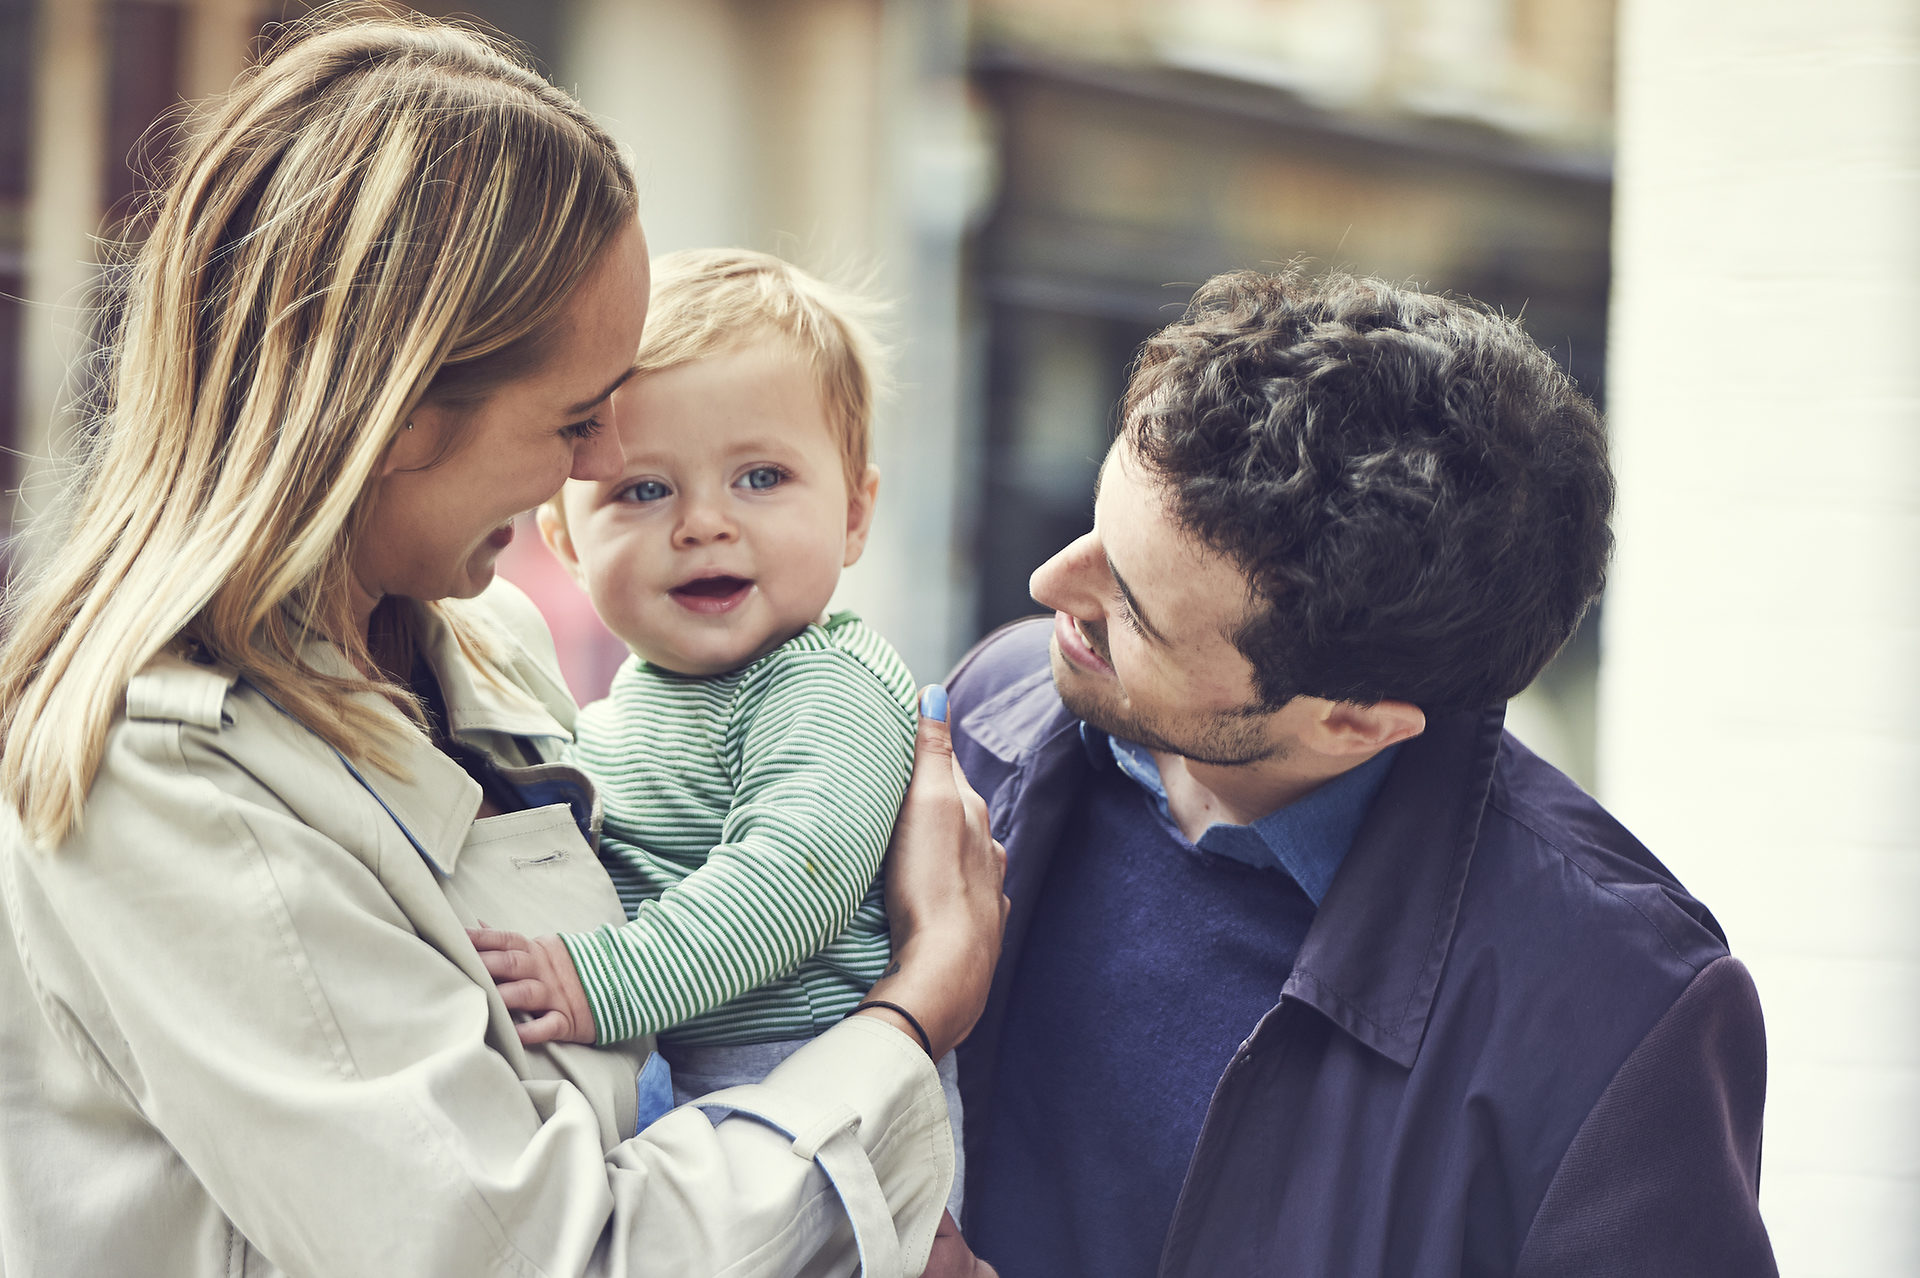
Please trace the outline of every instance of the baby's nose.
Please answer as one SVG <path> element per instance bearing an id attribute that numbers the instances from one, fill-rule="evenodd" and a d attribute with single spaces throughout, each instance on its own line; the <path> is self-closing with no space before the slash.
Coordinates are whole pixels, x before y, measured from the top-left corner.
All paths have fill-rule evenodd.
<path id="1" fill-rule="evenodd" d="M 676 533 L 676 543 L 688 545 L 731 540 L 737 535 L 737 529 L 720 504 L 708 501 L 690 500 L 683 504 L 681 517 Z"/>

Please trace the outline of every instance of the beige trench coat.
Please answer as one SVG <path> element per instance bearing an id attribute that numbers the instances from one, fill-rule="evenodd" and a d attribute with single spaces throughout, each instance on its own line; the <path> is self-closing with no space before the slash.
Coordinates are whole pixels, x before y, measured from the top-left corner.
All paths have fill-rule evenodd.
<path id="1" fill-rule="evenodd" d="M 347 766 L 324 742 L 225 671 L 168 657 L 134 680 L 89 797 L 83 829 L 56 853 L 28 852 L 12 829 L 0 843 L 0 1276 L 263 1276 L 846 1274 L 856 1268 L 855 1233 L 874 1273 L 919 1273 L 951 1181 L 951 1142 L 940 1084 L 924 1053 L 897 1029 L 854 1017 L 799 1052 L 760 1085 L 723 1094 L 727 1108 L 677 1110 L 634 1137 L 635 1071 L 649 1044 L 526 1050 L 464 931 L 477 921 L 531 932 L 619 919 L 610 885 L 563 807 L 474 822 L 481 792 L 462 769 L 423 742 L 404 760 L 407 779 Z M 501 585 L 467 608 L 496 628 L 505 659 L 496 684 L 432 624 L 426 649 L 444 684 L 452 733 L 509 765 L 540 764 L 565 741 L 573 713 L 543 624 L 522 595 Z M 335 650 L 314 655 L 344 670 Z"/>

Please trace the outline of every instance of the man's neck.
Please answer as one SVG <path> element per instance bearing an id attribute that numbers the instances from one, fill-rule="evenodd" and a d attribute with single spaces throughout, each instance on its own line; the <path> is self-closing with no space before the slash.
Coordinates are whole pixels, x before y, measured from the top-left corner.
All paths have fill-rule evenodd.
<path id="1" fill-rule="evenodd" d="M 1166 792 L 1169 815 L 1184 836 L 1195 844 L 1208 827 L 1217 823 L 1247 825 L 1301 799 L 1331 779 L 1364 763 L 1371 754 L 1355 758 L 1306 760 L 1292 755 L 1250 764 L 1224 765 L 1203 763 L 1178 754 L 1151 750 Z"/>

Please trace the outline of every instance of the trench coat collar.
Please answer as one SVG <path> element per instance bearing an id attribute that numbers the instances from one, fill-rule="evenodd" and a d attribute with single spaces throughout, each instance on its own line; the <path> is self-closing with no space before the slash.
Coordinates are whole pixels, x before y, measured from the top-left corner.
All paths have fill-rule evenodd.
<path id="1" fill-rule="evenodd" d="M 459 764 L 433 745 L 424 733 L 408 733 L 394 752 L 392 771 L 340 754 L 344 766 L 380 802 L 416 850 L 443 876 L 454 875 L 460 853 L 481 806 L 482 788 Z M 552 739 L 556 745 L 572 735 L 542 703 L 550 690 L 542 687 L 539 698 L 513 685 L 467 654 L 439 611 L 410 601 L 419 651 L 439 679 L 451 735 L 460 742 L 496 754 L 503 736 Z M 528 670 L 544 670 L 512 635 L 476 610 L 468 612 L 499 651 L 503 666 L 524 677 Z M 333 643 L 311 640 L 304 655 L 311 666 L 322 673 L 351 678 L 359 675 Z"/>
<path id="2" fill-rule="evenodd" d="M 1406 1068 L 1418 1054 L 1448 954 L 1502 739 L 1504 706 L 1435 717 L 1422 735 L 1402 745 L 1309 929 L 1282 996 L 1310 1004 L 1360 1042 Z M 1001 838 L 1010 844 L 1008 895 L 1014 895 L 1013 866 L 1018 862 L 1039 877 L 1052 849 L 1014 857 L 1012 837 L 1057 837 L 1073 797 L 1049 792 L 1063 787 L 1031 784 L 1037 778 L 1061 775 L 1066 756 L 1083 750 L 1076 719 L 1060 702 L 1046 669 L 1010 685 L 969 714 L 966 729 L 973 741 L 1014 768 L 1000 794 L 1028 810 Z M 1037 894 L 1038 881 L 1018 886 Z"/>
<path id="3" fill-rule="evenodd" d="M 571 734 L 547 705 L 557 698 L 571 709 L 571 694 L 556 682 L 543 663 L 530 659 L 523 646 L 477 606 L 453 600 L 434 609 L 412 602 L 416 633 L 423 654 L 439 680 L 447 714 L 449 732 L 463 743 L 481 746 L 484 734 L 571 740 Z M 533 694 L 504 680 L 496 671 L 466 655 L 445 618 L 445 609 L 458 609 L 466 620 L 482 628 L 492 643 L 501 649 L 502 664 L 524 682 L 536 685 Z"/>

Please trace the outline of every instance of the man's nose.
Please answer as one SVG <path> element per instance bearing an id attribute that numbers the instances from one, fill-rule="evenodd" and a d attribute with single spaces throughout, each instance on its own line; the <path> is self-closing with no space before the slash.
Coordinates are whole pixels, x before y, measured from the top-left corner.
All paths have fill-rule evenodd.
<path id="1" fill-rule="evenodd" d="M 1035 570 L 1030 579 L 1030 594 L 1040 605 L 1089 619 L 1097 619 L 1102 613 L 1093 584 L 1093 566 L 1101 560 L 1100 544 L 1095 533 L 1090 532 L 1070 543 Z"/>

